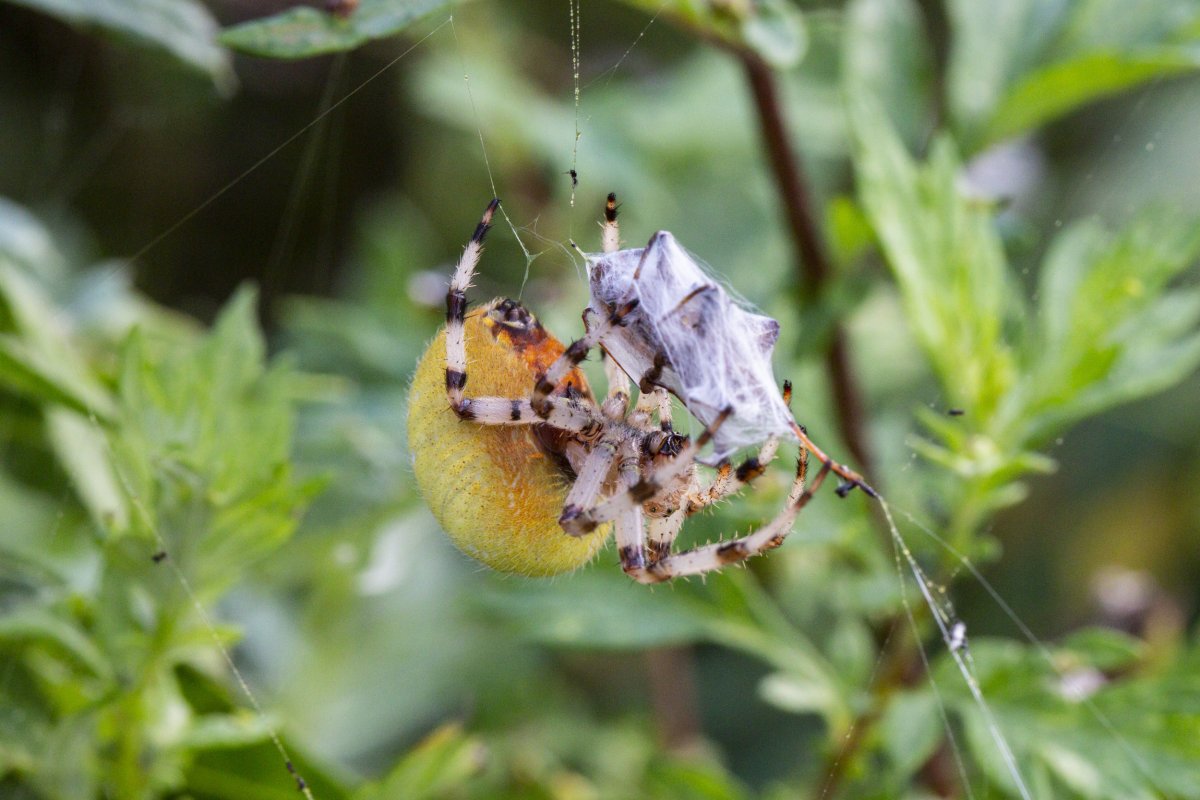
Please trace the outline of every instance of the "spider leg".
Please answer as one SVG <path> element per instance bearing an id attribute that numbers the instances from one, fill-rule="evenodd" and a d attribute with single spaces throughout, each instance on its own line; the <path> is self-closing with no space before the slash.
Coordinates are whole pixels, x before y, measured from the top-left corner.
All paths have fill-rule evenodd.
<path id="1" fill-rule="evenodd" d="M 466 292 L 480 258 L 484 239 L 491 226 L 491 220 L 500 201 L 497 197 L 490 202 L 462 254 L 451 279 L 446 298 L 446 360 L 445 379 L 448 401 L 451 407 L 459 412 L 463 405 L 463 389 L 467 381 L 464 323 L 467 307 Z"/>
<path id="2" fill-rule="evenodd" d="M 843 497 L 854 488 L 861 488 L 869 497 L 878 498 L 878 493 L 865 480 L 862 476 L 853 470 L 833 460 L 811 441 L 803 427 L 793 422 L 793 432 L 799 440 L 802 448 L 809 451 L 826 466 L 846 482 L 837 488 L 837 493 Z"/>
<path id="3" fill-rule="evenodd" d="M 643 475 L 630 485 L 627 490 L 608 498 L 594 507 L 581 512 L 579 516 L 563 526 L 571 535 L 581 535 L 592 530 L 599 524 L 606 521 L 616 519 L 633 507 L 638 507 L 657 498 L 672 487 L 675 481 L 691 467 L 699 450 L 705 446 L 732 412 L 732 407 L 721 412 L 711 426 L 705 429 L 697 439 L 689 442 L 673 457 L 652 475 Z"/>
<path id="4" fill-rule="evenodd" d="M 735 468 L 728 461 L 724 461 L 719 465 L 717 474 L 707 487 L 700 489 L 689 496 L 686 505 L 686 512 L 689 516 L 738 492 L 747 484 L 762 475 L 775 456 L 779 441 L 778 437 L 773 436 L 768 438 L 756 455 L 750 456 Z"/>
<path id="5" fill-rule="evenodd" d="M 637 307 L 639 301 L 634 298 L 612 310 L 608 317 L 590 329 L 583 337 L 572 342 L 561 356 L 555 360 L 537 382 L 531 396 L 532 407 L 539 413 L 550 410 L 546 401 L 555 390 L 560 382 L 574 369 L 611 329 L 622 324 L 625 317 Z"/>
<path id="6" fill-rule="evenodd" d="M 670 396 L 666 389 L 658 386 L 653 386 L 641 392 L 630 420 L 633 425 L 646 430 L 650 430 L 650 422 L 655 412 L 658 414 L 659 428 L 662 432 L 672 432 L 672 409 Z"/>
<path id="7" fill-rule="evenodd" d="M 583 441 L 593 441 L 601 435 L 606 422 L 590 408 L 574 399 L 563 397 L 553 397 L 546 399 L 550 410 L 544 415 L 535 412 L 528 399 L 493 397 L 462 398 L 454 410 L 459 418 L 485 425 L 514 426 L 545 423 L 554 428 L 574 433 Z"/>
<path id="8" fill-rule="evenodd" d="M 621 510 L 616 516 L 615 537 L 622 569 L 636 580 L 643 582 L 647 581 L 646 533 L 643 523 L 643 510 L 641 504 L 635 504 Z M 628 491 L 640 481 L 636 450 L 627 443 L 622 453 L 623 457 L 620 470 L 621 484 Z"/>
<path id="9" fill-rule="evenodd" d="M 624 419 L 630 396 L 630 378 L 613 358 L 602 350 L 601 355 L 603 361 L 608 389 L 603 408 L 605 414 L 614 419 Z M 617 219 L 618 208 L 615 193 L 609 193 L 607 198 L 601 236 L 602 252 L 613 253 L 619 251 L 619 231 Z M 585 325 L 587 320 L 585 310 Z"/>
<path id="10" fill-rule="evenodd" d="M 825 461 L 810 486 L 805 486 L 807 463 L 806 453 L 802 449 L 797 468 L 797 477 L 786 506 L 774 519 L 758 530 L 746 536 L 728 541 L 707 544 L 682 553 L 669 555 L 648 565 L 642 573 L 632 576 L 643 583 L 661 582 L 679 577 L 706 573 L 743 560 L 779 546 L 790 532 L 796 517 L 811 499 L 833 467 Z"/>
<path id="11" fill-rule="evenodd" d="M 577 473 L 577 477 L 567 495 L 559 522 L 564 528 L 582 513 L 583 509 L 593 506 L 599 494 L 616 458 L 623 439 L 622 435 L 611 435 L 603 437 L 587 455 Z"/>
<path id="12" fill-rule="evenodd" d="M 718 473 L 705 489 L 698 489 L 689 495 L 686 514 L 691 515 L 739 491 L 748 483 L 761 475 L 775 457 L 779 441 L 778 437 L 773 436 L 768 438 L 755 456 L 748 457 L 735 470 L 728 461 L 722 462 L 718 469 Z M 783 388 L 783 400 L 790 408 L 792 391 L 791 381 L 785 381 Z M 802 457 L 807 460 L 807 452 L 802 450 Z"/>
<path id="13" fill-rule="evenodd" d="M 605 372 L 607 387 L 607 395 L 602 405 L 602 411 L 609 419 L 620 420 L 625 418 L 630 397 L 630 379 L 618 363 L 602 349 L 601 356 Z"/>
<path id="14" fill-rule="evenodd" d="M 550 367 L 538 382 L 532 396 L 533 408 L 540 411 L 543 407 L 544 399 L 551 394 L 566 374 L 583 360 L 591 349 L 597 345 L 610 330 L 623 324 L 625 317 L 639 305 L 637 297 L 630 297 L 612 309 L 607 318 L 588 330 L 585 336 L 571 343 L 564 354 Z M 602 227 L 602 250 L 606 253 L 613 253 L 619 250 L 618 206 L 615 193 L 609 193 L 605 208 L 605 221 Z M 585 326 L 588 321 L 585 311 Z"/>
<path id="15" fill-rule="evenodd" d="M 680 507 L 666 517 L 652 517 L 647 520 L 646 545 L 651 565 L 670 555 L 671 549 L 683 526 L 687 516 L 685 507 Z"/>
<path id="16" fill-rule="evenodd" d="M 614 253 L 618 251 L 620 246 L 619 239 L 619 228 L 617 220 L 618 206 L 615 193 L 608 193 L 604 214 L 606 220 L 603 224 L 601 237 L 602 249 L 603 253 Z"/>
<path id="17" fill-rule="evenodd" d="M 672 432 L 673 428 L 672 407 L 670 395 L 666 389 L 661 387 L 655 387 L 654 396 L 657 407 L 660 429 L 665 432 Z"/>

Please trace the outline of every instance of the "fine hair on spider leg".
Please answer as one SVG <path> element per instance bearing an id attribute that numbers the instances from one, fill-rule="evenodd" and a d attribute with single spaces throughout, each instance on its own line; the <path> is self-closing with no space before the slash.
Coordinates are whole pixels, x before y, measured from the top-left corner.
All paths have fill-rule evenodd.
<path id="1" fill-rule="evenodd" d="M 588 257 L 592 295 L 583 336 L 564 346 L 519 301 L 497 298 L 468 313 L 467 289 L 482 256 L 483 241 L 499 201 L 490 202 L 455 268 L 446 296 L 446 326 L 420 360 L 409 397 L 409 434 L 417 482 L 442 526 L 463 552 L 499 570 L 532 575 L 553 575 L 585 564 L 615 527 L 621 567 L 636 581 L 650 583 L 709 572 L 777 547 L 830 471 L 866 489 L 860 478 L 816 448 L 790 414 L 790 384 L 779 393 L 769 361 L 780 326 L 736 300 L 665 232 L 657 233 L 644 249 L 620 251 L 616 196 L 608 195 L 601 235 L 603 255 Z M 785 506 L 764 526 L 740 538 L 674 553 L 673 544 L 688 516 L 733 495 L 764 472 L 785 437 L 800 442 L 796 475 Z M 609 389 L 598 402 L 577 366 L 598 347 Z M 670 393 L 705 427 L 695 439 L 674 432 Z M 697 469 L 700 453 L 712 442 L 716 476 L 704 480 Z M 749 446 L 757 450 L 735 468 L 727 456 Z M 810 485 L 806 480 L 809 452 L 822 461 Z M 642 390 L 631 408 L 631 385 Z"/>

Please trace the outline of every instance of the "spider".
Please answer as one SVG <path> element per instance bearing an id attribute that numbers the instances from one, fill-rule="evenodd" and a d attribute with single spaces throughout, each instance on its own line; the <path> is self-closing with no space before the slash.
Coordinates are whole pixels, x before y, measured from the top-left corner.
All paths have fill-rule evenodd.
<path id="1" fill-rule="evenodd" d="M 594 298 L 584 314 L 585 335 L 564 348 L 517 300 L 497 299 L 469 312 L 466 296 L 499 200 L 490 202 L 455 268 L 447 292 L 446 323 L 419 362 L 410 394 L 408 428 L 416 479 L 439 524 L 463 552 L 498 570 L 529 575 L 551 575 L 581 566 L 603 545 L 614 527 L 622 570 L 638 582 L 652 583 L 709 572 L 780 546 L 797 516 L 832 470 L 844 479 L 839 494 L 857 486 L 875 496 L 859 474 L 833 461 L 811 442 L 790 414 L 791 385 L 776 391 L 768 360 L 779 328 L 774 321 L 730 305 L 722 290 L 706 282 L 685 291 L 665 314 L 656 311 L 645 282 L 665 283 L 681 252 L 668 232 L 658 232 L 643 249 L 620 251 L 616 197 L 608 195 L 600 256 L 588 258 Z M 795 476 L 784 508 L 763 527 L 743 537 L 673 553 L 673 544 L 687 517 L 739 491 L 766 469 L 785 435 L 800 443 Z M 599 345 L 608 392 L 598 403 L 578 366 Z M 671 393 L 706 427 L 694 440 L 672 429 Z M 722 338 L 748 341 L 751 353 L 732 352 L 730 363 L 713 364 L 696 346 L 723 346 Z M 700 450 L 713 441 L 716 475 L 705 482 L 696 467 Z M 759 451 L 734 468 L 726 456 L 755 436 Z M 751 363 L 766 363 L 767 400 L 742 385 L 764 377 Z M 822 462 L 819 472 L 807 483 L 809 453 Z M 639 395 L 632 403 L 630 372 L 638 376 Z M 681 350 L 672 337 L 685 339 L 693 350 Z M 467 397 L 468 374 L 475 393 Z M 707 390 L 699 394 L 696 375 Z"/>

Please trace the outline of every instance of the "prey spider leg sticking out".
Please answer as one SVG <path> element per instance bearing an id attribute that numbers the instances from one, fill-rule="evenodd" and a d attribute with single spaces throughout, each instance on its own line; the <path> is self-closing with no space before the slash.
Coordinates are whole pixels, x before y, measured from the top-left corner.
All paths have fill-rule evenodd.
<path id="1" fill-rule="evenodd" d="M 639 582 L 650 583 L 709 572 L 780 546 L 798 515 L 831 471 L 842 478 L 839 495 L 856 486 L 876 495 L 857 473 L 833 461 L 812 443 L 790 413 L 791 385 L 777 392 L 769 361 L 780 326 L 773 320 L 745 309 L 709 278 L 667 232 L 656 233 L 645 248 L 620 250 L 616 197 L 610 194 L 605 207 L 601 253 L 587 256 L 591 301 L 583 314 L 585 335 L 564 347 L 519 302 L 499 298 L 470 311 L 466 296 L 499 200 L 491 201 L 455 268 L 447 291 L 446 323 L 418 363 L 409 400 L 408 432 L 417 482 L 437 520 L 461 551 L 498 570 L 529 575 L 550 575 L 574 569 L 590 560 L 614 530 L 623 571 Z M 763 473 L 784 437 L 800 443 L 795 477 L 785 507 L 761 528 L 745 536 L 674 553 L 673 545 L 687 517 L 732 495 Z M 608 388 L 603 400 L 597 401 L 578 365 L 598 346 Z M 674 432 L 671 394 L 705 427 L 695 439 Z M 734 451 L 752 446 L 759 449 L 735 468 L 728 458 Z M 810 452 L 822 465 L 810 484 L 807 480 Z M 698 465 L 711 463 L 717 473 L 711 480 L 702 480 Z M 631 385 L 641 390 L 631 408 Z M 702 460 L 701 453 L 711 442 L 712 454 Z"/>

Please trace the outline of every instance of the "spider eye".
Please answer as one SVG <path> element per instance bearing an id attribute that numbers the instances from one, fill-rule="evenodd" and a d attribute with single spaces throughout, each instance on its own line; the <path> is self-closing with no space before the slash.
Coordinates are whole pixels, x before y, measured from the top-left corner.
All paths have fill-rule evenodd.
<path id="1" fill-rule="evenodd" d="M 527 328 L 537 323 L 534 317 L 520 302 L 506 298 L 497 303 L 491 311 L 490 316 L 498 322 L 507 326 L 517 328 Z"/>

